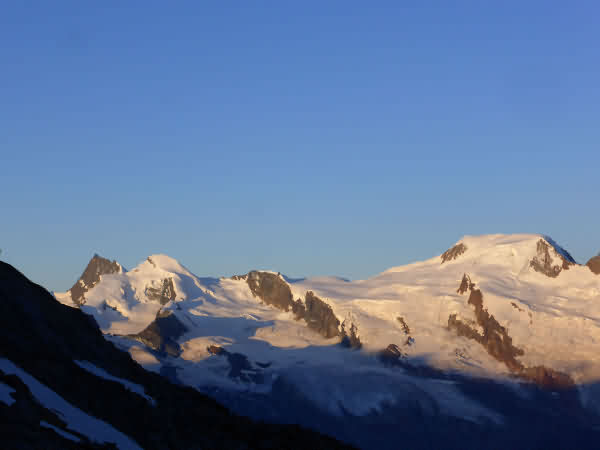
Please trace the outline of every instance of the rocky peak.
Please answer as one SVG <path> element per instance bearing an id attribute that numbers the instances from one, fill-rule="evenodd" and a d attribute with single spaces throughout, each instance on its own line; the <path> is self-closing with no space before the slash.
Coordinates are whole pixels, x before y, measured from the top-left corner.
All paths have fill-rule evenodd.
<path id="1" fill-rule="evenodd" d="M 116 261 L 111 261 L 96 254 L 94 254 L 83 273 L 78 280 L 69 291 L 72 299 L 75 304 L 80 306 L 85 303 L 85 293 L 94 287 L 99 282 L 102 275 L 117 273 L 121 273 L 123 270 L 122 266 Z"/>
<path id="2" fill-rule="evenodd" d="M 294 305 L 293 295 L 289 286 L 280 275 L 268 272 L 251 271 L 247 274 L 246 279 L 248 285 L 253 295 L 259 298 L 265 303 L 275 307 L 284 311 L 289 311 Z"/>
<path id="3" fill-rule="evenodd" d="M 587 267 L 595 274 L 600 274 L 600 253 L 596 256 L 591 258 L 586 264 Z"/>
<path id="4" fill-rule="evenodd" d="M 575 264 L 574 260 L 568 252 L 560 247 L 551 239 L 547 237 L 543 237 L 537 242 L 536 251 L 537 253 L 530 262 L 530 266 L 536 271 L 552 278 L 556 278 L 562 270 L 568 270 L 570 266 Z"/>

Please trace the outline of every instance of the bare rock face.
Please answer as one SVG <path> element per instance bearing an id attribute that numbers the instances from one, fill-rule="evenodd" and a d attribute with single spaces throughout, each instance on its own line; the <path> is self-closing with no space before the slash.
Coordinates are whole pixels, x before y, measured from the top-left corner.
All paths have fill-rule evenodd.
<path id="1" fill-rule="evenodd" d="M 550 368 L 543 366 L 533 366 L 535 367 L 524 368 L 519 375 L 523 378 L 533 382 L 539 386 L 550 388 L 565 388 L 574 386 L 574 383 L 570 376 Z"/>
<path id="2" fill-rule="evenodd" d="M 290 288 L 286 282 L 279 276 L 273 273 L 253 271 L 246 276 L 247 284 L 254 295 L 262 300 L 266 304 L 277 308 L 286 312 L 293 308 L 294 304 L 293 296 Z"/>
<path id="3" fill-rule="evenodd" d="M 441 255 L 442 263 L 443 265 L 443 263 L 457 259 L 458 257 L 466 252 L 467 248 L 463 243 L 459 243 L 448 250 Z"/>
<path id="4" fill-rule="evenodd" d="M 410 329 L 403 317 L 399 316 L 398 318 L 397 316 L 397 320 L 400 324 L 403 330 L 403 331 L 406 335 L 410 334 Z"/>
<path id="5" fill-rule="evenodd" d="M 298 309 L 297 319 L 302 318 L 305 320 L 309 328 L 320 334 L 326 338 L 331 338 L 340 335 L 339 328 L 340 322 L 335 315 L 330 305 L 326 303 L 318 297 L 311 291 L 305 293 L 305 311 L 303 315 L 300 313 L 301 309 Z"/>
<path id="6" fill-rule="evenodd" d="M 586 265 L 594 274 L 600 274 L 600 254 L 599 254 L 588 261 Z"/>
<path id="7" fill-rule="evenodd" d="M 265 272 L 252 271 L 246 276 L 237 276 L 233 279 L 245 279 L 252 293 L 266 304 L 287 312 L 291 310 L 296 320 L 304 320 L 309 328 L 326 338 L 331 338 L 342 335 L 339 330 L 340 322 L 329 305 L 310 291 L 306 292 L 303 303 L 300 298 L 294 301 L 290 286 L 277 274 Z"/>
<path id="8" fill-rule="evenodd" d="M 474 285 L 471 281 L 470 277 L 466 274 L 464 274 L 460 285 L 457 291 L 457 293 L 462 294 L 470 290 L 474 287 Z"/>
<path id="9" fill-rule="evenodd" d="M 530 265 L 534 270 L 547 276 L 552 278 L 556 278 L 562 270 L 568 270 L 570 266 L 575 264 L 574 260 L 566 251 L 564 255 L 556 251 L 557 257 L 553 258 L 550 253 L 551 245 L 543 239 L 540 239 L 537 244 L 537 255 L 531 260 Z"/>
<path id="10" fill-rule="evenodd" d="M 405 363 L 403 360 L 406 356 L 397 345 L 391 343 L 388 347 L 379 353 L 378 358 L 384 365 L 389 366 L 401 366 Z"/>
<path id="11" fill-rule="evenodd" d="M 404 344 L 409 346 L 413 344 L 415 340 L 414 339 L 411 335 L 410 336 L 411 331 L 408 325 L 403 317 L 399 316 L 398 318 L 397 316 L 397 320 L 400 324 L 404 333 L 406 336 L 406 340 Z"/>
<path id="12" fill-rule="evenodd" d="M 181 323 L 171 311 L 159 311 L 154 321 L 139 333 L 126 336 L 141 342 L 152 349 L 161 353 L 177 357 L 181 354 L 181 349 L 176 340 L 189 330 Z"/>
<path id="13" fill-rule="evenodd" d="M 160 288 L 148 287 L 146 289 L 146 295 L 150 300 L 159 302 L 162 306 L 163 305 L 176 298 L 176 293 L 172 278 L 166 278 L 162 280 L 162 284 Z"/>
<path id="14" fill-rule="evenodd" d="M 120 265 L 115 261 L 111 261 L 96 254 L 95 254 L 90 261 L 78 281 L 73 285 L 69 291 L 72 299 L 75 304 L 79 306 L 85 303 L 85 293 L 95 286 L 100 280 L 101 275 L 120 273 L 122 269 Z"/>
<path id="15" fill-rule="evenodd" d="M 488 353 L 496 359 L 505 363 L 510 370 L 518 370 L 522 367 L 515 357 L 525 354 L 522 350 L 512 345 L 512 339 L 508 334 L 507 330 L 502 326 L 498 322 L 487 310 L 483 308 L 483 295 L 479 289 L 470 288 L 471 292 L 467 303 L 474 306 L 476 321 L 483 329 L 483 335 L 477 334 L 477 340 L 487 349 Z"/>
<path id="16" fill-rule="evenodd" d="M 458 290 L 461 294 L 466 291 L 462 289 L 466 283 L 470 292 L 468 303 L 474 307 L 475 318 L 477 323 L 483 330 L 483 335 L 468 323 L 457 318 L 456 314 L 450 315 L 448 319 L 448 328 L 455 331 L 458 336 L 464 336 L 481 344 L 492 357 L 506 365 L 509 370 L 521 378 L 532 381 L 541 386 L 550 388 L 559 387 L 569 387 L 574 385 L 573 380 L 567 375 L 543 366 L 539 366 L 527 368 L 516 357 L 524 355 L 524 350 L 514 346 L 506 328 L 502 326 L 483 306 L 483 295 L 480 289 L 475 289 L 475 284 L 471 282 L 469 277 L 465 274 Z"/>
<path id="17" fill-rule="evenodd" d="M 358 349 L 362 348 L 362 344 L 359 337 L 358 332 L 358 328 L 354 322 L 350 322 L 344 321 L 341 326 L 341 332 L 342 338 L 341 343 L 343 347 Z"/>

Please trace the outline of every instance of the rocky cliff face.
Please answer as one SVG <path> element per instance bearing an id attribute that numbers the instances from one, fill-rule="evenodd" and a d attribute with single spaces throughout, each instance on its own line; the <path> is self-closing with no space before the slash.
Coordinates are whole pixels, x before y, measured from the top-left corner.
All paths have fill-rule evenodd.
<path id="1" fill-rule="evenodd" d="M 282 277 L 274 273 L 252 271 L 244 277 L 237 276 L 233 279 L 245 279 L 252 293 L 266 304 L 287 312 L 291 311 L 296 319 L 305 321 L 308 328 L 326 338 L 340 337 L 346 346 L 360 347 L 360 341 L 358 337 L 356 328 L 351 329 L 349 324 L 347 330 L 340 330 L 340 322 L 330 306 L 311 291 L 306 291 L 304 301 L 300 299 L 294 300 L 290 287 Z"/>
<path id="2" fill-rule="evenodd" d="M 587 262 L 586 266 L 595 274 L 600 274 L 600 255 L 599 255 L 592 258 Z"/>
<path id="3" fill-rule="evenodd" d="M 172 278 L 166 278 L 160 281 L 160 287 L 157 288 L 153 287 L 146 287 L 146 295 L 149 300 L 156 301 L 163 305 L 164 305 L 170 301 L 175 300 L 176 296 L 176 292 Z"/>
<path id="4" fill-rule="evenodd" d="M 459 243 L 446 251 L 442 254 L 440 258 L 442 259 L 442 264 L 446 262 L 451 261 L 456 259 L 467 251 L 467 247 L 463 243 Z"/>
<path id="5" fill-rule="evenodd" d="M 254 295 L 262 300 L 266 304 L 287 312 L 294 307 L 294 299 L 290 287 L 279 275 L 267 272 L 252 271 L 247 274 L 245 278 L 250 289 Z"/>
<path id="6" fill-rule="evenodd" d="M 326 338 L 331 338 L 342 335 L 339 330 L 340 322 L 335 315 L 331 307 L 309 290 L 305 295 L 304 306 L 300 302 L 296 309 L 296 317 L 305 321 L 308 327 Z"/>
<path id="7" fill-rule="evenodd" d="M 576 263 L 571 256 L 567 253 L 562 254 L 557 251 L 544 239 L 540 239 L 537 244 L 537 255 L 531 260 L 530 265 L 534 270 L 547 276 L 552 278 L 556 278 L 560 274 L 562 270 L 568 270 L 568 268 Z M 551 254 L 551 248 L 554 255 L 553 257 Z"/>
<path id="8" fill-rule="evenodd" d="M 483 295 L 480 289 L 476 289 L 469 276 L 465 274 L 457 291 L 462 294 L 469 291 L 468 304 L 474 307 L 475 322 L 484 330 L 481 334 L 472 324 L 457 318 L 457 314 L 451 314 L 448 319 L 448 328 L 454 331 L 460 336 L 464 336 L 481 344 L 492 357 L 506 365 L 509 370 L 520 377 L 534 382 L 540 386 L 552 388 L 566 388 L 574 385 L 573 380 L 567 375 L 543 366 L 525 367 L 517 358 L 525 354 L 523 350 L 514 346 L 506 328 L 501 325 L 484 307 Z"/>
<path id="9" fill-rule="evenodd" d="M 69 291 L 73 302 L 79 306 L 85 303 L 85 293 L 94 287 L 99 282 L 102 275 L 115 273 L 119 273 L 123 270 L 120 264 L 115 261 L 111 261 L 96 254 L 92 258 L 81 276 Z"/>

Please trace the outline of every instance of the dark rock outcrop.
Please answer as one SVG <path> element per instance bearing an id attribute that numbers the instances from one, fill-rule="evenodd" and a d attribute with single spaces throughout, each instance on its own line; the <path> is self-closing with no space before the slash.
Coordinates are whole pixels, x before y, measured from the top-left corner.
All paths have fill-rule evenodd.
<path id="1" fill-rule="evenodd" d="M 228 351 L 222 347 L 214 345 L 212 345 L 206 348 L 210 354 L 226 357 L 230 366 L 228 377 L 233 379 L 237 379 L 244 382 L 253 382 L 259 384 L 264 383 L 264 377 L 260 369 L 254 368 L 246 356 L 240 353 L 233 353 Z M 264 368 L 264 363 L 258 366 Z M 269 364 L 265 365 L 268 367 Z"/>
<path id="2" fill-rule="evenodd" d="M 294 304 L 293 296 L 289 286 L 279 275 L 266 272 L 251 271 L 246 277 L 247 284 L 254 295 L 262 300 L 266 304 L 277 308 L 286 312 L 293 308 Z"/>
<path id="3" fill-rule="evenodd" d="M 566 388 L 574 386 L 574 382 L 569 375 L 544 366 L 535 366 L 533 367 L 524 367 L 518 375 L 522 378 L 533 382 L 539 386 L 552 389 L 555 388 Z"/>
<path id="4" fill-rule="evenodd" d="M 524 310 L 518 306 L 515 302 L 511 302 L 511 306 L 520 312 L 524 312 Z"/>
<path id="5" fill-rule="evenodd" d="M 406 364 L 403 360 L 406 356 L 396 344 L 390 344 L 386 349 L 382 350 L 378 355 L 379 360 L 386 366 L 402 366 Z"/>
<path id="6" fill-rule="evenodd" d="M 177 357 L 181 354 L 181 348 L 176 340 L 189 330 L 180 321 L 173 312 L 160 310 L 157 314 L 155 320 L 151 323 L 142 331 L 136 334 L 126 336 L 144 344 L 157 352 Z"/>
<path id="7" fill-rule="evenodd" d="M 454 260 L 466 252 L 467 248 L 463 243 L 459 243 L 446 251 L 441 255 L 442 263 L 442 264 L 446 262 Z"/>
<path id="8" fill-rule="evenodd" d="M 460 294 L 466 279 L 470 293 L 468 303 L 474 307 L 476 323 L 484 330 L 482 334 L 469 323 L 457 318 L 457 314 L 451 314 L 448 319 L 448 328 L 456 332 L 457 336 L 464 336 L 481 344 L 492 357 L 506 365 L 509 370 L 521 378 L 532 381 L 543 387 L 568 387 L 574 384 L 571 378 L 567 375 L 543 366 L 527 368 L 516 358 L 524 354 L 523 350 L 513 345 L 507 329 L 500 324 L 483 306 L 483 295 L 480 289 L 475 289 L 475 284 L 471 282 L 469 277 L 465 274 L 458 290 Z"/>
<path id="9" fill-rule="evenodd" d="M 296 303 L 296 319 L 304 319 L 308 327 L 326 338 L 332 338 L 340 335 L 339 327 L 340 322 L 335 315 L 330 305 L 326 303 L 318 297 L 312 291 L 308 291 L 305 295 L 304 309 Z"/>
<path id="10" fill-rule="evenodd" d="M 561 249 L 563 253 L 556 251 L 556 248 L 551 245 L 543 239 L 540 239 L 537 243 L 537 249 L 536 247 L 537 255 L 530 261 L 530 265 L 535 271 L 552 278 L 556 278 L 562 270 L 568 270 L 570 266 L 575 264 L 575 262 L 571 256 L 565 251 Z M 555 251 L 560 264 L 555 264 L 554 260 L 550 254 L 550 250 L 552 247 Z"/>
<path id="11" fill-rule="evenodd" d="M 411 334 L 410 333 L 410 329 L 406 322 L 404 318 L 398 315 L 397 320 L 400 324 L 404 333 L 407 335 Z"/>
<path id="12" fill-rule="evenodd" d="M 8 359 L 72 405 L 88 414 L 106 422 L 135 441 L 144 449 L 186 448 L 342 448 L 341 444 L 333 439 L 295 425 L 279 425 L 260 423 L 233 414 L 215 401 L 190 387 L 174 385 L 161 376 L 145 370 L 130 358 L 129 354 L 119 350 L 103 336 L 94 319 L 78 309 L 61 304 L 46 290 L 28 280 L 10 265 L 0 262 L 0 357 Z M 10 405 L 0 402 L 0 430 L 3 448 L 33 448 L 56 449 L 85 448 L 115 448 L 111 445 L 98 445 L 88 442 L 75 443 L 40 425 L 40 421 L 45 421 L 71 434 L 53 412 L 40 406 L 32 397 L 26 386 L 16 377 L 0 371 L 0 380 L 16 391 L 11 396 L 16 401 Z M 89 362 L 111 374 L 142 386 L 146 394 L 154 399 L 154 405 L 117 382 L 98 377 L 77 365 L 74 360 Z"/>
<path id="13" fill-rule="evenodd" d="M 600 274 L 600 255 L 597 255 L 589 260 L 586 264 L 587 267 L 595 274 Z"/>
<path id="14" fill-rule="evenodd" d="M 406 340 L 404 344 L 405 345 L 412 345 L 414 342 L 414 338 L 410 335 L 411 331 L 408 325 L 403 317 L 399 316 L 398 318 L 397 316 L 397 320 L 400 324 L 404 333 L 406 336 Z"/>
<path id="15" fill-rule="evenodd" d="M 252 293 L 266 304 L 287 312 L 291 310 L 296 320 L 304 320 L 308 328 L 327 338 L 332 338 L 337 336 L 344 337 L 339 328 L 341 323 L 330 306 L 311 291 L 306 291 L 304 301 L 298 299 L 294 301 L 292 293 L 288 284 L 280 275 L 267 272 L 252 271 L 245 276 L 234 276 L 233 278 L 239 280 L 245 279 Z"/>
<path id="16" fill-rule="evenodd" d="M 359 349 L 363 347 L 358 334 L 358 329 L 354 322 L 350 321 L 349 324 L 345 320 L 341 326 L 341 334 L 342 336 L 341 345 L 348 348 Z"/>
<path id="17" fill-rule="evenodd" d="M 176 293 L 173 281 L 173 279 L 169 277 L 162 280 L 161 286 L 159 288 L 149 287 L 146 288 L 146 294 L 147 298 L 153 301 L 156 301 L 163 305 L 176 298 Z"/>
<path id="18" fill-rule="evenodd" d="M 81 276 L 75 284 L 69 290 L 72 300 L 76 305 L 80 306 L 85 303 L 85 293 L 94 287 L 100 280 L 101 275 L 117 273 L 121 272 L 122 268 L 116 261 L 111 261 L 96 254 L 92 258 Z"/>
<path id="19" fill-rule="evenodd" d="M 457 288 L 457 293 L 462 294 L 472 289 L 474 285 L 471 281 L 470 277 L 466 274 L 464 274 L 460 285 L 458 289 Z"/>

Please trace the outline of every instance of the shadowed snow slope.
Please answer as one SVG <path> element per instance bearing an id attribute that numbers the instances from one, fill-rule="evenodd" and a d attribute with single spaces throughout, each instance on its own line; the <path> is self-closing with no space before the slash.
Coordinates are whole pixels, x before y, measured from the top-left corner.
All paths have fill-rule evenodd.
<path id="1" fill-rule="evenodd" d="M 275 272 L 253 271 L 246 275 L 218 279 L 198 278 L 170 257 L 155 254 L 129 272 L 106 274 L 85 293 L 81 309 L 93 315 L 107 338 L 130 353 L 141 365 L 211 394 L 240 411 L 269 420 L 292 420 L 292 413 L 282 408 L 279 417 L 266 417 L 251 405 L 268 403 L 275 412 L 278 395 L 292 398 L 311 414 L 294 419 L 364 446 L 386 447 L 380 442 L 362 441 L 359 435 L 346 436 L 337 426 L 336 417 L 352 417 L 378 424 L 387 413 L 412 423 L 417 415 L 444 422 L 449 431 L 458 422 L 479 432 L 485 427 L 516 427 L 514 409 L 533 396 L 541 396 L 528 415 L 547 421 L 543 408 L 567 408 L 570 415 L 596 423 L 599 401 L 596 384 L 600 378 L 600 278 L 587 267 L 578 265 L 567 252 L 547 236 L 531 234 L 512 235 L 466 236 L 441 255 L 422 262 L 392 268 L 368 280 L 350 281 L 334 277 L 291 280 Z M 170 339 L 179 347 L 171 353 L 132 337 L 162 317 L 170 317 L 182 332 L 161 338 Z M 529 441 L 504 443 L 509 446 L 543 445 L 531 428 Z M 508 392 L 511 408 L 490 393 L 491 388 Z M 66 295 L 56 294 L 60 301 L 75 306 Z M 538 391 L 536 385 L 549 390 Z"/>

